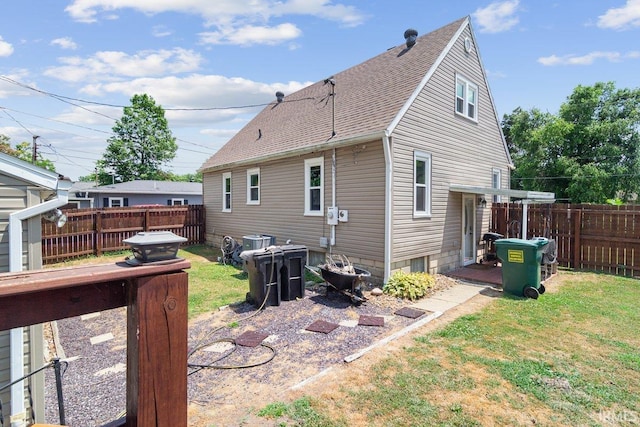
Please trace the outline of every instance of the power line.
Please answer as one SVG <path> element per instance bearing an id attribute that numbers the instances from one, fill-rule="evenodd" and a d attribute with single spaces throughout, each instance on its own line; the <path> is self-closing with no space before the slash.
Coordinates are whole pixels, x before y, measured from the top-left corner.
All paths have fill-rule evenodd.
<path id="1" fill-rule="evenodd" d="M 78 107 L 102 116 L 109 118 L 111 118 L 101 113 L 90 110 L 74 103 L 77 102 L 99 106 L 103 106 L 121 108 L 129 107 L 127 106 L 81 99 L 57 94 L 39 89 L 33 87 L 17 81 L 6 76 L 0 75 L 0 80 L 1 80 L 38 93 Z M 251 108 L 262 107 L 275 103 L 272 101 L 267 103 L 249 104 L 245 105 L 216 107 L 188 108 L 167 108 L 163 107 L 163 110 L 168 111 L 208 111 Z M 284 100 L 281 102 L 297 102 L 316 99 L 313 97 L 308 97 L 292 100 Z"/>
<path id="2" fill-rule="evenodd" d="M 527 180 L 543 180 L 564 179 L 574 179 L 576 176 L 555 176 L 551 177 L 541 176 L 535 177 L 513 177 L 514 180 L 518 180 L 522 181 Z M 610 174 L 606 177 L 636 177 L 640 176 L 639 174 L 632 173 L 630 174 Z M 580 176 L 578 178 L 600 178 L 600 176 L 588 175 Z"/>
<path id="3" fill-rule="evenodd" d="M 109 135 L 112 135 L 112 132 L 102 130 L 59 120 L 41 116 L 6 107 L 0 106 L 0 109 L 4 111 L 12 111 L 12 112 L 26 115 L 71 126 Z M 197 153 L 211 155 L 216 150 L 213 150 L 209 147 L 205 145 L 186 140 L 179 138 L 175 140 L 188 144 L 207 149 L 213 151 L 206 152 L 191 150 L 181 147 L 177 148 L 180 149 Z M 57 129 L 44 127 L 43 126 L 30 123 L 30 125 L 39 127 L 39 128 L 51 130 L 57 132 L 61 132 L 80 137 L 85 137 L 85 136 L 66 131 L 61 131 Z M 10 115 L 6 114 L 19 124 L 20 122 Z M 26 129 L 23 125 L 22 127 Z"/>

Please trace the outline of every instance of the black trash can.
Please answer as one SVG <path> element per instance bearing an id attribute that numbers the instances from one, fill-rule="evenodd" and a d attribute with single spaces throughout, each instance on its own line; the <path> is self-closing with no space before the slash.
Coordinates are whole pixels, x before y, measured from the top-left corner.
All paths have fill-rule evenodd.
<path id="1" fill-rule="evenodd" d="M 261 250 L 251 251 L 250 256 L 246 256 L 246 265 L 249 276 L 250 290 L 247 296 L 247 301 L 260 308 L 264 301 L 264 306 L 279 306 L 281 299 L 281 278 L 280 271 L 282 267 L 283 257 L 283 251 L 278 248 L 271 250 Z"/>
<path id="2" fill-rule="evenodd" d="M 279 247 L 283 253 L 283 262 L 281 270 L 281 300 L 285 301 L 289 301 L 304 297 L 305 293 L 305 265 L 307 264 L 308 254 L 307 247 L 302 245 L 287 245 Z"/>

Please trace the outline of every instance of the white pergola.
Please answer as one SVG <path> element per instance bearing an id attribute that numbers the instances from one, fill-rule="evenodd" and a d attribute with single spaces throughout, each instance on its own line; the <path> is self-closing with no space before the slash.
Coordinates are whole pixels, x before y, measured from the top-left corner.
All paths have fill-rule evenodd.
<path id="1" fill-rule="evenodd" d="M 523 206 L 522 231 L 522 238 L 526 239 L 527 232 L 528 208 L 528 204 L 541 203 L 551 203 L 555 202 L 555 194 L 550 192 L 545 192 L 521 190 L 503 189 L 456 184 L 450 184 L 449 191 L 469 194 L 488 195 L 498 195 L 507 197 L 510 199 L 518 199 Z"/>

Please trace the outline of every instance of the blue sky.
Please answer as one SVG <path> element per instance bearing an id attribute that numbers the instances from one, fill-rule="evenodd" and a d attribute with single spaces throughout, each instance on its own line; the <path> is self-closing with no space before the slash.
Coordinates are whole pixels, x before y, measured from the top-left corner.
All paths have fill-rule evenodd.
<path id="1" fill-rule="evenodd" d="M 536 108 L 555 113 L 577 85 L 590 85 L 599 81 L 614 81 L 619 88 L 638 88 L 640 64 L 640 0 L 516 0 L 494 1 L 456 0 L 278 0 L 83 0 L 49 1 L 21 0 L 4 5 L 0 19 L 0 133 L 9 136 L 12 145 L 38 137 L 39 152 L 55 162 L 58 172 L 73 179 L 90 174 L 101 157 L 115 120 L 120 118 L 133 93 L 147 93 L 166 109 L 166 117 L 180 148 L 170 170 L 178 174 L 193 173 L 262 107 L 250 107 L 273 102 L 276 90 L 286 94 L 345 69 L 404 42 L 403 31 L 413 27 L 422 35 L 464 16 L 470 16 L 499 116 L 512 112 L 515 107 Z"/>

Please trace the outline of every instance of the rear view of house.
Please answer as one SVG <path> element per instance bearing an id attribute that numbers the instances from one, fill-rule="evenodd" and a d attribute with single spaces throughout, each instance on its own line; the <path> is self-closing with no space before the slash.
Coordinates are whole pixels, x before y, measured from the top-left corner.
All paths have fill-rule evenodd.
<path id="1" fill-rule="evenodd" d="M 511 160 L 504 139 L 468 16 L 420 37 L 413 28 L 398 36 L 402 43 L 358 65 L 325 78 L 288 96 L 281 93 L 202 166 L 204 203 L 207 209 L 207 241 L 217 247 L 226 234 L 237 239 L 250 234 L 275 235 L 279 245 L 287 240 L 308 246 L 311 265 L 323 262 L 327 253 L 345 254 L 352 263 L 371 271 L 375 282 L 385 281 L 394 270 L 441 272 L 477 261 L 480 232 L 488 226 L 492 196 L 508 188 Z"/>

